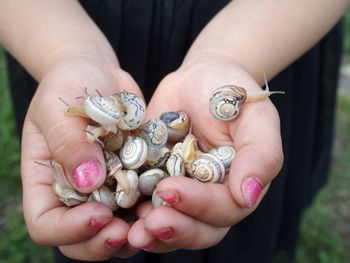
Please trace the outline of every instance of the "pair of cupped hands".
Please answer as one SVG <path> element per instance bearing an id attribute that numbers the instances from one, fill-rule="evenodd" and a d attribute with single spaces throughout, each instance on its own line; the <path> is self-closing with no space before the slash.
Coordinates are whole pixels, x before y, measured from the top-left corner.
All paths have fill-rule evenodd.
<path id="1" fill-rule="evenodd" d="M 147 107 L 146 119 L 157 118 L 165 111 L 186 111 L 192 121 L 192 131 L 198 139 L 200 147 L 204 152 L 221 145 L 233 145 L 237 151 L 229 172 L 222 184 L 210 183 L 201 183 L 189 178 L 175 176 L 161 181 L 156 190 L 158 196 L 171 205 L 153 208 L 150 202 L 143 202 L 136 207 L 137 221 L 130 223 L 113 216 L 112 212 L 102 204 L 90 202 L 73 208 L 66 207 L 54 194 L 51 187 L 54 181 L 53 171 L 34 162 L 48 163 L 53 159 L 62 164 L 67 175 L 72 177 L 76 187 L 86 190 L 98 184 L 105 173 L 104 158 L 99 143 L 87 143 L 84 130 L 89 122 L 82 118 L 64 116 L 62 109 L 65 107 L 59 99 L 60 97 L 72 105 L 83 104 L 76 97 L 84 95 L 84 87 L 88 88 L 89 94 L 94 94 L 96 89 L 103 95 L 110 95 L 119 91 L 130 91 L 142 97 L 141 91 L 131 76 L 116 65 L 112 66 L 98 59 L 81 56 L 62 61 L 50 69 L 44 76 L 30 105 L 24 125 L 22 143 L 21 169 L 23 186 L 23 201 L 24 213 L 29 233 L 34 241 L 44 246 L 58 246 L 64 255 L 75 259 L 86 260 L 103 260 L 113 256 L 126 257 L 131 256 L 142 250 L 159 253 L 182 249 L 201 249 L 213 246 L 222 240 L 232 226 L 252 213 L 260 202 L 268 187 L 281 168 L 283 160 L 279 118 L 277 111 L 269 99 L 244 104 L 238 117 L 230 122 L 216 120 L 209 112 L 208 103 L 213 90 L 224 85 L 232 84 L 243 87 L 250 93 L 262 89 L 253 78 L 230 58 L 221 54 L 204 53 L 186 60 L 179 69 L 165 77 L 160 83 Z M 81 172 L 85 168 L 91 169 L 88 173 Z"/>

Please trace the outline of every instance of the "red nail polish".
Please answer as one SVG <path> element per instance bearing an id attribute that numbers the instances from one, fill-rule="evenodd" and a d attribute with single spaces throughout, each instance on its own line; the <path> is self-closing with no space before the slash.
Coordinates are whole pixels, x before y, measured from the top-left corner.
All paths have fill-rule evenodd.
<path id="1" fill-rule="evenodd" d="M 102 174 L 102 169 L 101 165 L 98 161 L 94 160 L 90 160 L 80 164 L 74 168 L 74 169 L 72 173 L 72 177 L 74 185 L 76 186 L 78 190 L 85 190 L 90 188 L 100 181 Z"/>
<path id="2" fill-rule="evenodd" d="M 177 205 L 175 204 L 179 203 L 179 196 L 177 192 L 172 190 L 167 190 L 169 191 L 161 191 L 157 192 L 158 197 L 164 201 L 170 204 L 171 205 Z"/>
<path id="3" fill-rule="evenodd" d="M 170 239 L 173 235 L 173 229 L 170 227 L 166 227 L 164 228 L 163 228 L 159 230 L 154 233 L 156 237 L 157 236 L 160 239 Z"/>
<path id="4" fill-rule="evenodd" d="M 94 230 L 99 230 L 104 227 L 104 226 L 110 222 L 111 218 L 91 218 L 90 222 L 89 223 L 90 227 Z"/>
<path id="5" fill-rule="evenodd" d="M 249 207 L 253 207 L 255 204 L 262 190 L 262 185 L 253 177 L 249 177 L 245 179 L 242 184 L 242 193 L 244 197 L 247 202 Z"/>
<path id="6" fill-rule="evenodd" d="M 125 239 L 121 239 L 123 240 L 117 240 L 107 241 L 106 244 L 108 248 L 112 249 L 116 249 L 120 247 L 124 244 L 125 244 L 127 240 Z"/>

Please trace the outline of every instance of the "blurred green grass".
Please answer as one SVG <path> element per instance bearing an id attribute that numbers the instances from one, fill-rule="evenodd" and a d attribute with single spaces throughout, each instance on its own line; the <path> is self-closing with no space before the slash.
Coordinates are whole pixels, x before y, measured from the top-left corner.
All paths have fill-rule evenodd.
<path id="1" fill-rule="evenodd" d="M 296 253 L 296 263 L 341 263 L 350 262 L 350 168 L 350 99 L 343 96 L 338 97 L 336 124 L 336 136 L 329 181 L 318 195 L 314 203 L 304 214 L 302 223 L 300 227 L 300 237 Z M 0 47 L 0 144 L 1 148 L 0 157 L 0 263 L 42 263 L 52 262 L 52 256 L 51 249 L 40 247 L 32 242 L 27 231 L 22 214 L 21 197 L 21 185 L 19 168 L 20 154 L 19 156 L 20 146 L 16 133 L 9 93 L 7 86 L 6 70 L 3 51 Z M 345 54 L 350 55 L 350 11 L 344 17 L 346 36 L 344 46 Z"/>

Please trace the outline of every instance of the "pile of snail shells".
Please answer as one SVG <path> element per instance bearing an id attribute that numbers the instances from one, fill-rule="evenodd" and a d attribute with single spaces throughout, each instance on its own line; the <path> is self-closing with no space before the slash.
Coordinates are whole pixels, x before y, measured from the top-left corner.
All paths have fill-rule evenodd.
<path id="1" fill-rule="evenodd" d="M 107 173 L 106 180 L 100 188 L 90 193 L 81 193 L 70 184 L 61 165 L 55 161 L 50 162 L 55 175 L 54 192 L 62 202 L 68 206 L 75 206 L 90 201 L 96 201 L 104 204 L 115 212 L 118 208 L 132 208 L 141 196 L 152 196 L 152 202 L 154 206 L 167 205 L 154 194 L 157 184 L 162 180 L 170 176 L 186 176 L 202 182 L 221 183 L 230 167 L 231 162 L 235 155 L 235 149 L 231 146 L 221 146 L 213 149 L 207 153 L 200 151 L 195 136 L 190 132 L 191 120 L 185 112 L 179 111 L 171 111 L 163 113 L 160 117 L 144 123 L 144 119 L 146 111 L 146 106 L 142 99 L 133 93 L 124 91 L 105 97 L 98 95 L 85 95 L 83 106 L 75 107 L 68 106 L 64 114 L 68 116 L 77 116 L 88 118 L 91 122 L 85 129 L 87 140 L 92 143 L 96 142 L 100 143 L 104 154 Z"/>

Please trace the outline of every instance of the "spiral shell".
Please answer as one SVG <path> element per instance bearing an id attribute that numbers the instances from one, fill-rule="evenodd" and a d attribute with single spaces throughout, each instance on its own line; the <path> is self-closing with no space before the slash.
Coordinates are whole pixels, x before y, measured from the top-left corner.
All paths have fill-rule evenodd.
<path id="1" fill-rule="evenodd" d="M 96 95 L 86 96 L 86 98 L 84 101 L 84 108 L 87 115 L 93 120 L 98 123 L 102 126 L 115 126 L 122 116 L 122 113 L 115 103 L 113 99 L 109 97 L 101 97 Z"/>
<path id="2" fill-rule="evenodd" d="M 143 138 L 146 142 L 149 147 L 153 147 L 158 148 L 162 147 L 166 144 L 168 137 L 168 129 L 166 125 L 162 120 L 158 119 L 150 119 L 146 124 L 142 125 L 139 132 L 139 136 Z"/>
<path id="3" fill-rule="evenodd" d="M 141 138 L 139 137 L 133 136 L 129 136 L 125 141 L 121 149 L 120 150 L 119 156 L 122 163 L 125 168 L 130 169 L 136 169 L 142 166 L 145 161 L 146 160 L 148 151 L 146 142 Z"/>
<path id="4" fill-rule="evenodd" d="M 123 130 L 132 130 L 136 129 L 142 125 L 145 115 L 146 110 L 146 106 L 143 100 L 139 97 L 133 93 L 124 91 L 115 94 L 111 96 L 119 107 L 123 114 L 122 118 L 117 124 L 118 127 Z"/>
<path id="5" fill-rule="evenodd" d="M 225 174 L 225 169 L 224 165 L 220 159 L 219 159 L 215 156 L 211 154 L 206 153 L 199 156 L 194 159 L 191 166 L 192 174 L 193 178 L 194 178 L 202 182 L 212 182 L 214 183 L 223 181 Z"/>
<path id="6" fill-rule="evenodd" d="M 183 139 L 189 131 L 190 127 L 190 119 L 188 115 L 184 112 L 180 111 L 178 112 L 170 111 L 168 112 L 164 112 L 160 117 L 161 120 L 167 125 L 168 129 L 168 140 L 173 141 L 179 141 Z"/>
<path id="7" fill-rule="evenodd" d="M 124 175 L 128 181 L 128 183 L 130 187 L 127 192 L 120 184 L 117 185 L 116 194 L 116 201 L 119 206 L 123 208 L 129 208 L 133 206 L 137 201 L 141 194 L 140 193 L 138 189 L 138 176 L 136 172 L 132 170 L 124 170 L 120 171 L 125 174 Z"/>
<path id="8" fill-rule="evenodd" d="M 167 173 L 160 169 L 156 168 L 145 171 L 139 177 L 139 183 L 138 187 L 140 192 L 144 195 L 151 196 L 156 187 L 157 184 L 163 179 L 169 176 Z"/>
<path id="9" fill-rule="evenodd" d="M 228 85 L 220 88 L 214 91 L 210 99 L 209 104 L 209 108 L 210 112 L 215 118 L 220 120 L 227 121 L 234 119 L 239 113 L 241 104 L 246 100 L 247 94 L 244 88 L 232 85 Z"/>
<path id="10" fill-rule="evenodd" d="M 166 163 L 166 167 L 168 172 L 170 176 L 185 176 L 185 172 L 184 161 L 180 154 L 176 153 L 172 153 Z"/>
<path id="11" fill-rule="evenodd" d="M 101 203 L 105 205 L 111 209 L 111 211 L 115 211 L 119 208 L 118 207 L 116 200 L 115 195 L 108 187 L 104 186 L 101 187 L 90 194 L 88 201 L 93 201 Z"/>
<path id="12" fill-rule="evenodd" d="M 215 156 L 220 159 L 223 163 L 226 171 L 227 171 L 230 169 L 231 163 L 235 155 L 235 149 L 231 146 L 226 145 L 224 146 L 220 146 L 211 150 L 209 153 L 213 154 Z"/>

